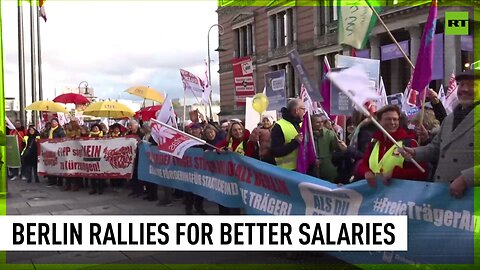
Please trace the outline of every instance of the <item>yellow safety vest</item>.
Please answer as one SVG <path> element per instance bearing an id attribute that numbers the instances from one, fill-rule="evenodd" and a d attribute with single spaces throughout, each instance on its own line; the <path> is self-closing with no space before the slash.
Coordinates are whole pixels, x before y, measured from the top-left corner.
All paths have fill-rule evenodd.
<path id="1" fill-rule="evenodd" d="M 245 153 L 243 145 L 243 141 L 240 143 L 239 143 L 237 147 L 232 151 L 236 153 L 237 153 L 241 155 L 245 155 Z M 233 141 L 231 138 L 229 141 L 228 148 L 232 148 L 233 142 Z"/>
<path id="2" fill-rule="evenodd" d="M 276 157 L 275 159 L 277 166 L 289 170 L 296 170 L 298 153 L 298 149 L 295 149 L 295 150 L 288 154 L 288 155 L 281 157 Z M 288 143 L 294 139 L 299 133 L 293 125 L 293 124 L 286 120 L 282 119 L 281 119 L 275 123 L 281 127 L 284 137 L 285 144 L 286 143 Z"/>
<path id="3" fill-rule="evenodd" d="M 404 159 L 401 154 L 397 150 L 397 146 L 393 145 L 383 156 L 379 162 L 379 154 L 380 142 L 377 141 L 371 153 L 369 160 L 369 167 L 372 172 L 376 174 L 383 173 L 389 173 L 393 172 L 394 168 L 397 167 L 403 168 Z M 399 140 L 399 145 L 403 147 L 403 142 Z"/>

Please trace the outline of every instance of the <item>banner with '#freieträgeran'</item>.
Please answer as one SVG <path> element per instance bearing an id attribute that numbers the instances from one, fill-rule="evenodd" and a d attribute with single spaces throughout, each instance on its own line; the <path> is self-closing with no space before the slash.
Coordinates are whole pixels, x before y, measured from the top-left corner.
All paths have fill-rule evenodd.
<path id="1" fill-rule="evenodd" d="M 204 152 L 200 149 L 189 149 L 181 159 L 160 153 L 157 147 L 142 143 L 139 150 L 139 179 L 165 186 L 192 192 L 224 206 L 243 208 L 248 215 L 407 215 L 409 219 L 408 230 L 408 251 L 396 252 L 334 252 L 330 254 L 348 262 L 358 264 L 389 263 L 398 264 L 441 264 L 445 263 L 458 264 L 472 264 L 474 256 L 473 234 L 480 229 L 477 221 L 473 214 L 473 190 L 470 188 L 462 199 L 451 199 L 446 184 L 393 179 L 388 187 L 379 182 L 376 189 L 369 187 L 364 180 L 339 187 L 329 182 L 295 172 L 285 170 L 257 160 L 232 153 L 220 154 L 213 152 Z"/>
<path id="2" fill-rule="evenodd" d="M 91 138 L 67 139 L 41 140 L 40 145 L 38 167 L 38 174 L 68 177 L 79 177 L 121 179 L 130 179 L 132 176 L 138 140 L 136 137 L 122 137 L 118 138 Z"/>

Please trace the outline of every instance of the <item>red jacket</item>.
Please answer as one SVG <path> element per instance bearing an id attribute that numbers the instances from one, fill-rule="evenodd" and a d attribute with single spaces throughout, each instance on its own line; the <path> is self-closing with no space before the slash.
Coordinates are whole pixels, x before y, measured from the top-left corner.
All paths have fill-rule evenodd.
<path id="1" fill-rule="evenodd" d="M 424 162 L 419 165 L 425 169 L 425 173 L 422 173 L 412 162 L 404 161 L 403 168 L 395 167 L 392 173 L 392 178 L 404 179 L 409 180 L 427 180 L 428 176 L 428 164 Z M 365 173 L 371 171 L 369 167 L 369 161 L 370 157 L 374 144 L 375 143 L 370 142 L 359 165 L 358 165 L 356 174 L 359 176 L 364 177 Z M 393 142 L 391 142 L 381 131 L 377 131 L 373 134 L 372 138 L 380 143 L 379 156 L 379 161 L 387 151 L 393 146 Z M 410 143 L 408 147 L 418 147 L 414 134 L 407 132 L 404 128 L 399 128 L 396 132 L 389 134 L 397 141 L 401 141 L 406 139 L 410 139 Z"/>
<path id="2" fill-rule="evenodd" d="M 245 140 L 246 144 L 244 151 L 245 151 L 245 156 L 252 157 L 254 156 L 255 152 L 255 143 L 250 141 L 248 141 L 250 136 L 250 132 L 247 130 L 245 130 L 243 138 L 243 140 L 237 140 L 232 137 L 233 142 L 232 145 L 232 149 L 236 149 L 237 146 Z M 228 147 L 229 141 L 228 143 L 226 139 L 221 141 L 216 145 L 216 147 L 221 148 Z"/>

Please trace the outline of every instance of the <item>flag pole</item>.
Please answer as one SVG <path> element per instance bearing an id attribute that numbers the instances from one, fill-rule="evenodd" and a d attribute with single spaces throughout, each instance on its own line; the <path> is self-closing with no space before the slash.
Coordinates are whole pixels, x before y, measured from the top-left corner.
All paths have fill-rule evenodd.
<path id="1" fill-rule="evenodd" d="M 383 26 L 392 40 L 397 46 L 399 50 L 400 50 L 404 57 L 410 65 L 413 70 L 415 69 L 414 65 L 413 64 L 403 49 L 397 41 L 382 19 L 376 10 L 371 5 L 368 0 L 365 0 L 365 1 L 373 12 L 377 17 L 380 22 Z"/>
<path id="2" fill-rule="evenodd" d="M 357 102 L 349 92 L 350 91 L 344 91 L 340 86 L 339 88 L 344 94 L 348 96 L 348 97 L 356 106 L 358 108 L 362 111 L 361 112 L 371 119 L 374 124 L 384 133 L 391 142 L 395 144 L 396 147 L 402 151 L 404 151 L 402 146 L 391 136 L 371 114 L 363 105 L 364 104 L 358 104 Z M 411 158 L 410 160 L 423 174 L 425 171 L 419 164 L 415 159 Z"/>
<path id="3" fill-rule="evenodd" d="M 213 145 L 206 142 L 206 141 L 196 137 L 192 135 L 177 129 L 164 123 L 152 118 L 151 120 L 163 126 L 180 133 L 183 135 L 188 137 L 201 143 L 209 146 L 215 149 L 220 150 L 222 150 Z"/>
<path id="4" fill-rule="evenodd" d="M 184 89 L 184 97 L 183 104 L 184 102 L 183 107 L 184 107 L 183 110 L 183 121 L 182 125 L 183 127 L 183 131 L 187 130 L 186 129 L 185 122 L 186 124 L 186 94 Z"/>

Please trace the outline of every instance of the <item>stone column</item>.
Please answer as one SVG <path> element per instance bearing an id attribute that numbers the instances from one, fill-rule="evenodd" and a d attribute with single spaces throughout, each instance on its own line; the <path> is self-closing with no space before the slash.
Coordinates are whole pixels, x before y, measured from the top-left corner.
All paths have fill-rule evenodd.
<path id="1" fill-rule="evenodd" d="M 410 58 L 411 62 L 415 65 L 420 44 L 422 31 L 419 26 L 412 26 L 407 29 L 409 33 L 410 37 Z"/>
<path id="2" fill-rule="evenodd" d="M 377 36 L 370 36 L 369 40 L 370 44 L 370 58 L 380 60 L 380 45 L 379 47 L 380 42 L 380 38 Z"/>
<path id="3" fill-rule="evenodd" d="M 448 82 L 452 72 L 457 73 L 461 72 L 462 69 L 461 64 L 461 44 L 459 35 L 444 35 L 444 79 L 443 84 L 444 82 L 444 87 L 448 87 Z"/>

